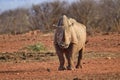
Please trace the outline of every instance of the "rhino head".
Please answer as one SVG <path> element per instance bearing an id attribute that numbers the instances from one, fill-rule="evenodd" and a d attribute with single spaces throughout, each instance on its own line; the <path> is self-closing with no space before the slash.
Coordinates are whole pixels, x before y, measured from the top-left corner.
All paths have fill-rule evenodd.
<path id="1" fill-rule="evenodd" d="M 71 31 L 73 23 L 71 23 L 68 17 L 64 15 L 59 19 L 57 26 L 57 41 L 58 45 L 62 48 L 68 48 L 71 42 Z"/>

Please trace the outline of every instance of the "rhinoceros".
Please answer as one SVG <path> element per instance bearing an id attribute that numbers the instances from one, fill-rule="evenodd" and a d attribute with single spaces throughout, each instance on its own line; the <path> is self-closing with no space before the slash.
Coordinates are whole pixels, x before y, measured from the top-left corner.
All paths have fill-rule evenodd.
<path id="1" fill-rule="evenodd" d="M 81 62 L 82 56 L 83 53 L 85 49 L 86 35 L 86 26 L 78 22 L 74 19 L 73 18 L 69 18 L 65 15 L 62 15 L 58 21 L 58 24 L 56 25 L 56 29 L 54 37 L 54 44 L 57 56 L 58 56 L 60 64 L 58 70 L 74 70 L 76 68 L 82 68 Z M 77 54 L 78 52 L 78 57 L 76 66 L 74 66 L 74 54 Z M 65 64 L 65 60 L 64 56 L 65 54 L 68 64 L 68 65 L 66 68 L 64 64 Z"/>

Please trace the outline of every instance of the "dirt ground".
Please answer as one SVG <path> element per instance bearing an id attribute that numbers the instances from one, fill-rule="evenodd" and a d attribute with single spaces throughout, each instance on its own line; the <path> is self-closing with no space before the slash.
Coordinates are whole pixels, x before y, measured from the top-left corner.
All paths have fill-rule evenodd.
<path id="1" fill-rule="evenodd" d="M 59 63 L 56 55 L 54 50 L 53 43 L 53 35 L 52 33 L 46 34 L 44 34 L 38 31 L 33 31 L 35 32 L 30 32 L 25 34 L 19 35 L 0 35 L 0 80 L 120 80 L 120 34 L 116 33 L 106 34 L 100 34 L 93 36 L 88 36 L 88 42 L 86 45 L 86 51 L 83 57 L 82 63 L 83 67 L 82 69 L 78 69 L 70 71 L 68 70 L 62 71 L 58 71 L 57 69 L 59 65 Z M 23 48 L 29 45 L 35 44 L 40 42 L 44 44 L 47 48 L 48 49 L 45 53 L 35 52 L 32 53 L 25 50 Z"/>

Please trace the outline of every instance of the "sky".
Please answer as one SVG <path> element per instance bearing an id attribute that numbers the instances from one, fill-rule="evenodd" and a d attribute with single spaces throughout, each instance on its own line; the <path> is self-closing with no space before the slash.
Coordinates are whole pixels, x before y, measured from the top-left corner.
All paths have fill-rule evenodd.
<path id="1" fill-rule="evenodd" d="M 3 12 L 7 10 L 19 8 L 24 6 L 24 7 L 28 8 L 29 7 L 33 4 L 39 4 L 43 2 L 54 1 L 52 0 L 0 0 L 0 12 Z M 64 0 L 62 1 L 66 1 L 71 2 L 76 0 Z M 60 0 L 60 1 L 61 1 L 62 0 Z"/>

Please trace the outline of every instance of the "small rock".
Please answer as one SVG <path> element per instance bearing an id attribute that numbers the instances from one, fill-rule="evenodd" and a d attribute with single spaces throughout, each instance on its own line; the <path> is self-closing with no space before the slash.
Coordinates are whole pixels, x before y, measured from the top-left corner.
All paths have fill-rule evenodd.
<path id="1" fill-rule="evenodd" d="M 19 73 L 15 73 L 18 75 L 19 75 Z"/>
<path id="2" fill-rule="evenodd" d="M 120 43 L 117 44 L 120 45 Z"/>
<path id="3" fill-rule="evenodd" d="M 47 70 L 48 72 L 52 72 L 51 71 L 48 67 Z"/>
<path id="4" fill-rule="evenodd" d="M 86 64 L 84 61 L 83 64 Z"/>
<path id="5" fill-rule="evenodd" d="M 72 80 L 81 80 L 81 79 L 77 77 Z"/>
<path id="6" fill-rule="evenodd" d="M 107 59 L 111 59 L 111 57 L 107 57 Z"/>

